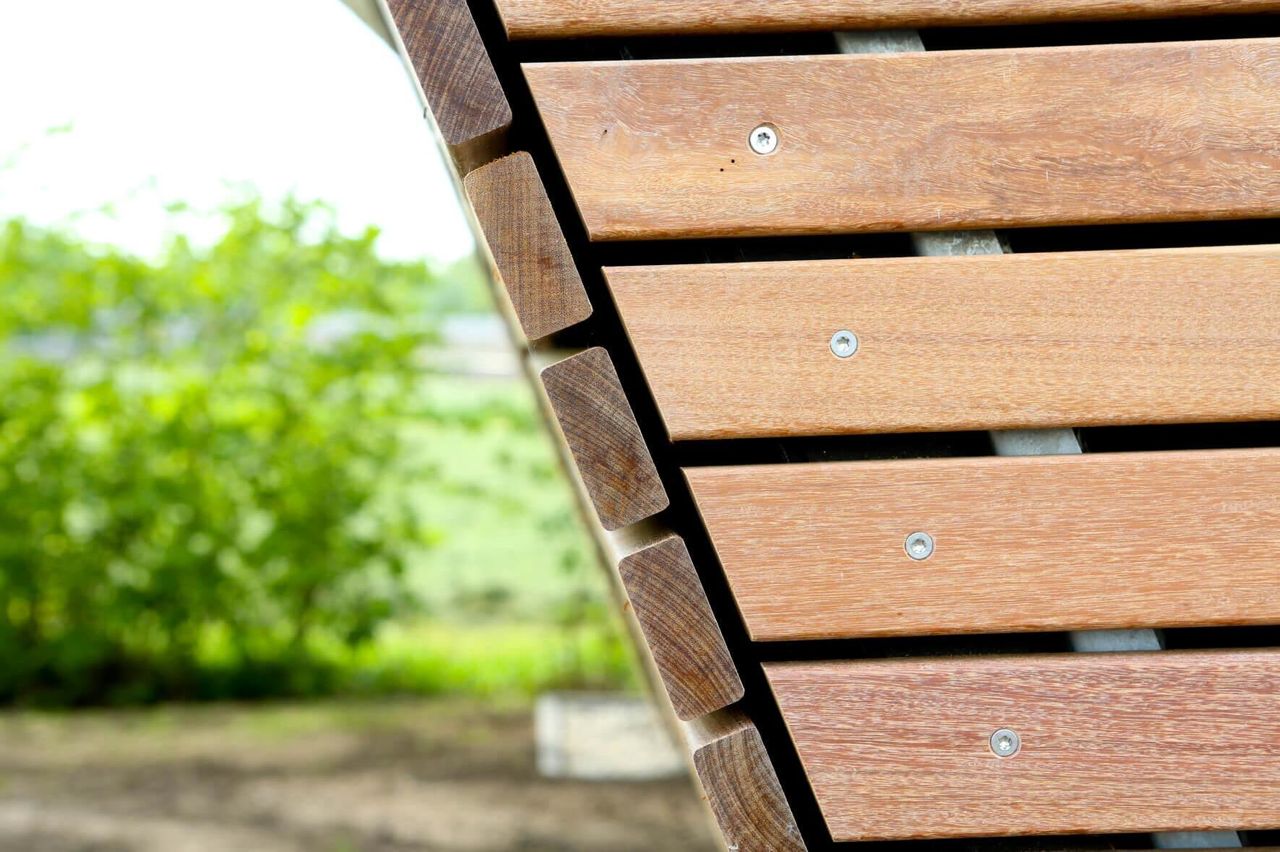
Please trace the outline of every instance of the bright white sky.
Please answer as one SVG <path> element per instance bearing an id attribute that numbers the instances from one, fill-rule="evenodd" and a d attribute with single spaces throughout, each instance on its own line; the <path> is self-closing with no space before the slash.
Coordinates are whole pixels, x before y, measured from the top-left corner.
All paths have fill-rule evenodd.
<path id="1" fill-rule="evenodd" d="M 331 203 L 344 230 L 355 232 L 370 224 L 382 228 L 381 251 L 388 257 L 451 260 L 472 251 L 472 239 L 408 75 L 393 51 L 337 0 L 0 0 L 0 220 L 17 214 L 44 224 L 68 222 L 92 239 L 151 254 L 176 227 L 205 240 L 217 233 L 213 220 L 195 216 L 177 219 L 163 210 L 166 202 L 181 201 L 212 211 L 247 186 L 268 200 L 292 194 Z M 108 203 L 115 205 L 114 218 L 88 213 Z M 48 137 L 47 129 L 68 125 L 71 131 Z"/>

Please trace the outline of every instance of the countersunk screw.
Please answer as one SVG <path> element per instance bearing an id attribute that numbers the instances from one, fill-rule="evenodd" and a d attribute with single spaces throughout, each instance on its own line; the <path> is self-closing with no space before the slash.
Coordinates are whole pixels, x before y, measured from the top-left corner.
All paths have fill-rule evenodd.
<path id="1" fill-rule="evenodd" d="M 1003 728 L 996 731 L 991 735 L 990 742 L 991 749 L 998 757 L 1005 758 L 1014 756 L 1020 749 L 1020 736 L 1012 730 Z"/>
<path id="2" fill-rule="evenodd" d="M 848 330 L 840 330 L 833 335 L 830 341 L 830 349 L 835 356 L 842 359 L 851 357 L 858 351 L 859 343 L 857 335 Z"/>
<path id="3" fill-rule="evenodd" d="M 907 536 L 904 543 L 904 549 L 908 556 L 914 560 L 919 561 L 927 559 L 933 554 L 935 546 L 932 536 L 925 532 L 914 532 Z"/>
<path id="4" fill-rule="evenodd" d="M 749 138 L 749 146 L 757 155 L 768 155 L 777 150 L 780 139 L 778 129 L 770 124 L 761 124 L 751 131 Z"/>

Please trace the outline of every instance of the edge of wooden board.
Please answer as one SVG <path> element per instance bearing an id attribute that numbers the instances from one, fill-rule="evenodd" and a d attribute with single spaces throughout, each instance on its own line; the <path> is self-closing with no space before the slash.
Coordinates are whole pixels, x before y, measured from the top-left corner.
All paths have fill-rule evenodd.
<path id="1" fill-rule="evenodd" d="M 835 841 L 930 839 L 965 837 L 1271 829 L 1280 823 L 1280 801 L 1273 794 L 1280 780 L 1280 715 L 1274 670 L 1280 655 L 1276 649 L 905 658 L 864 661 L 766 663 L 764 668 Z M 1012 731 L 1020 737 L 1013 756 L 996 755 L 992 740 L 999 731 Z"/>
<path id="2" fill-rule="evenodd" d="M 603 348 L 595 347 L 541 369 L 541 379 L 566 441 L 602 525 L 609 530 L 616 530 L 654 515 L 668 507 L 669 500 L 609 355 Z"/>
<path id="3" fill-rule="evenodd" d="M 459 170 L 463 174 L 501 153 L 513 119 L 512 111 L 465 0 L 386 0 L 393 21 L 422 91 Z"/>
<path id="4" fill-rule="evenodd" d="M 683 540 L 675 535 L 668 535 L 657 542 L 627 555 L 619 561 L 618 569 L 625 590 L 676 714 L 681 720 L 688 721 L 729 706 L 744 697 L 744 688 Z"/>
<path id="5" fill-rule="evenodd" d="M 1269 546 L 1280 523 L 1280 500 L 1273 485 L 1280 477 L 1280 448 L 1111 453 L 1030 457 L 979 457 L 684 468 L 684 473 L 749 632 L 758 641 L 1153 627 L 1239 626 L 1280 620 L 1279 562 Z M 905 544 L 915 532 L 929 535 L 933 546 L 926 557 L 913 560 Z"/>
<path id="6" fill-rule="evenodd" d="M 517 318 L 527 339 L 535 340 L 563 330 L 589 318 L 593 309 L 531 156 L 523 150 L 484 165 L 467 174 L 463 184 Z"/>
<path id="7" fill-rule="evenodd" d="M 880 29 L 1113 20 L 1217 14 L 1235 14 L 1270 11 L 1280 7 L 1276 0 L 1057 0 L 1030 4 L 1022 0 L 988 0 L 982 3 L 958 3 L 953 0 L 824 0 L 803 4 L 766 0 L 598 0 L 570 5 L 561 0 L 498 0 L 497 5 L 509 38 L 517 40 L 619 36 L 661 36 Z"/>
<path id="8" fill-rule="evenodd" d="M 1280 245 L 1166 249 L 606 267 L 605 278 L 671 439 L 684 440 L 1269 420 L 1280 415 Z M 842 329 L 856 335 L 857 351 L 846 359 L 834 356 L 829 341 Z"/>
<path id="9" fill-rule="evenodd" d="M 720 828 L 727 847 L 731 852 L 804 852 L 806 847 L 757 728 L 749 719 L 741 714 L 731 712 L 707 718 L 701 726 L 690 726 L 690 745 L 695 768 L 710 807 Z"/>
<path id="10" fill-rule="evenodd" d="M 1280 40 L 1268 38 L 847 55 L 524 63 L 523 71 L 591 238 L 598 241 L 835 234 L 1237 219 L 1273 216 L 1280 210 L 1280 148 L 1274 80 L 1280 72 Z M 772 153 L 754 153 L 748 140 L 761 125 L 769 125 L 781 139 Z M 995 85 L 1005 93 L 995 102 L 984 96 Z"/>

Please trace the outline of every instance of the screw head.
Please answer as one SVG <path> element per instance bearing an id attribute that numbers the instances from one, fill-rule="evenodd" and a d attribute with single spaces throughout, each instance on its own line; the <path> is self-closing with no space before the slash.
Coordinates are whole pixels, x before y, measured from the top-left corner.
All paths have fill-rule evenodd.
<path id="1" fill-rule="evenodd" d="M 905 538 L 904 549 L 908 556 L 914 560 L 919 561 L 927 559 L 934 553 L 935 545 L 932 536 L 926 532 L 913 532 Z"/>
<path id="2" fill-rule="evenodd" d="M 1012 757 L 1020 751 L 1020 736 L 1012 730 L 1003 727 L 992 734 L 990 740 L 990 748 L 998 757 L 1005 758 Z"/>
<path id="3" fill-rule="evenodd" d="M 840 330 L 833 335 L 830 341 L 830 349 L 835 356 L 842 359 L 851 357 L 858 351 L 859 343 L 857 335 L 848 330 Z"/>
<path id="4" fill-rule="evenodd" d="M 780 140 L 779 132 L 775 126 L 766 123 L 758 126 L 750 132 L 749 145 L 752 151 L 760 155 L 768 155 L 773 153 L 777 150 Z"/>

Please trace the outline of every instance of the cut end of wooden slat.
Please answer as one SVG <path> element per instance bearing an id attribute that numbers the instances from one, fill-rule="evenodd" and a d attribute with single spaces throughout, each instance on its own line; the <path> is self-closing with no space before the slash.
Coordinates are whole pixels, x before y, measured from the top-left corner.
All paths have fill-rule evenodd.
<path id="1" fill-rule="evenodd" d="M 743 697 L 744 688 L 683 540 L 672 535 L 621 559 L 618 567 L 625 590 L 677 716 L 688 721 L 731 705 Z"/>
<path id="2" fill-rule="evenodd" d="M 478 219 L 516 316 L 527 339 L 535 340 L 565 329 L 590 317 L 592 308 L 532 158 L 527 152 L 518 152 L 476 169 L 464 178 L 465 190 Z"/>
<path id="3" fill-rule="evenodd" d="M 730 852 L 804 852 L 806 847 L 758 731 L 751 721 L 740 714 L 724 714 L 723 718 L 714 717 L 700 733 L 700 741 L 693 745 L 693 762 L 707 800 Z"/>
<path id="4" fill-rule="evenodd" d="M 434 117 L 460 171 L 464 173 L 501 153 L 512 119 L 511 110 L 465 0 L 388 0 L 388 6 Z"/>
<path id="5" fill-rule="evenodd" d="M 657 514 L 669 505 L 669 500 L 609 356 L 603 348 L 593 348 L 546 367 L 541 373 L 542 381 L 582 480 L 602 525 L 609 530 L 615 530 Z"/>

